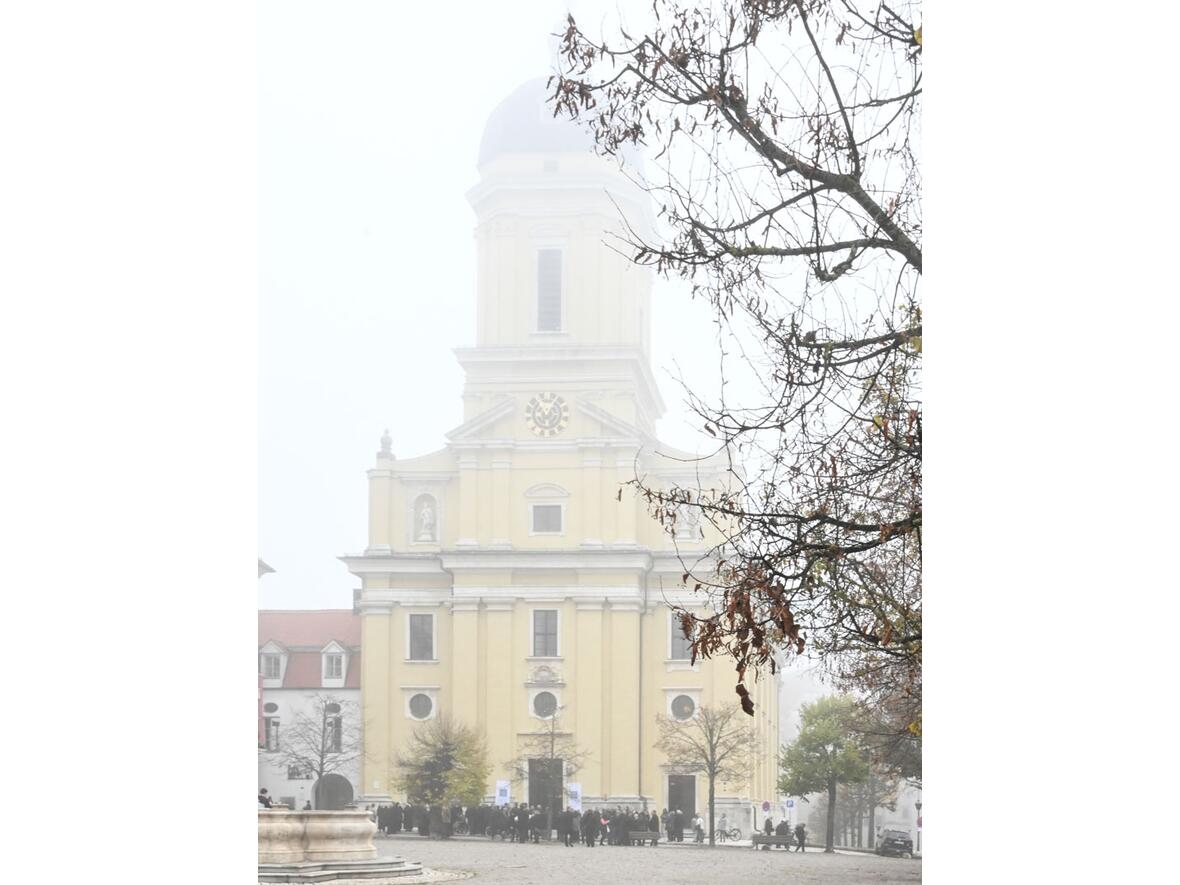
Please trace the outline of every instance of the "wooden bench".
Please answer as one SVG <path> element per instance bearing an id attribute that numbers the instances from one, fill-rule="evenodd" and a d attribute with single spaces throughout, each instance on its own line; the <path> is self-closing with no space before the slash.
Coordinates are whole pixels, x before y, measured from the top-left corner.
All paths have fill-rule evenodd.
<path id="1" fill-rule="evenodd" d="M 751 837 L 752 844 L 756 850 L 759 845 L 775 847 L 776 846 L 783 847 L 789 850 L 797 844 L 793 835 L 772 835 L 756 834 Z"/>
<path id="2" fill-rule="evenodd" d="M 658 842 L 661 836 L 659 832 L 636 830 L 631 830 L 626 834 L 627 841 L 632 844 L 637 843 L 641 845 L 645 845 L 649 843 L 654 847 Z"/>

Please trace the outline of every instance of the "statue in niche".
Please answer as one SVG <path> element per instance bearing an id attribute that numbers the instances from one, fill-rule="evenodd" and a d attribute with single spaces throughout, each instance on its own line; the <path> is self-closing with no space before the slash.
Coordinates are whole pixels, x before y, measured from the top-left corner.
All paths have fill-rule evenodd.
<path id="1" fill-rule="evenodd" d="M 676 537 L 680 539 L 699 540 L 703 537 L 701 525 L 701 512 L 698 507 L 687 504 L 681 504 L 677 509 Z"/>
<path id="2" fill-rule="evenodd" d="M 435 541 L 435 513 L 429 498 L 424 498 L 419 509 L 417 524 L 417 541 Z"/>

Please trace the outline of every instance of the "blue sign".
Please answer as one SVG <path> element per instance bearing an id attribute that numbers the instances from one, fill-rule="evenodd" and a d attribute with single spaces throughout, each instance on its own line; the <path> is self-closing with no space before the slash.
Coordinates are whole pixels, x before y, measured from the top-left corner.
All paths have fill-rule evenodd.
<path id="1" fill-rule="evenodd" d="M 786 803 L 786 807 L 789 808 L 793 808 L 795 805 L 795 801 L 792 799 L 788 799 Z"/>

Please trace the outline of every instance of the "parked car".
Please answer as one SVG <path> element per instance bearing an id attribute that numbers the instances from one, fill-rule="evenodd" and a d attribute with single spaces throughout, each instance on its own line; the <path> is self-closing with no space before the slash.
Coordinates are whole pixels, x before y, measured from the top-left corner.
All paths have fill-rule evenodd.
<path id="1" fill-rule="evenodd" d="M 894 829 L 883 829 L 875 849 L 876 854 L 884 856 L 893 855 L 908 857 L 913 855 L 913 844 L 910 834 L 905 831 Z"/>

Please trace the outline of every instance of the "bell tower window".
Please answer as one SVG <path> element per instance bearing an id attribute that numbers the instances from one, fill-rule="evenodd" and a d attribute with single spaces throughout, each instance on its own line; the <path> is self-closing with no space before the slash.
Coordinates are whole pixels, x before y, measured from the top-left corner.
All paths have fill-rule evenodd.
<path id="1" fill-rule="evenodd" d="M 537 255 L 537 332 L 560 332 L 562 328 L 562 252 L 558 249 L 539 249 Z"/>

